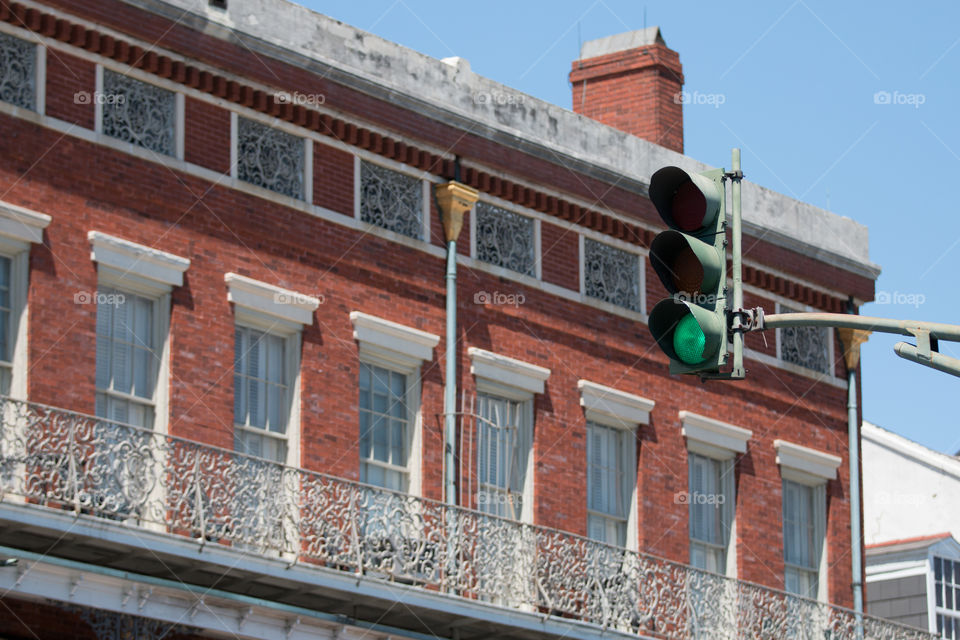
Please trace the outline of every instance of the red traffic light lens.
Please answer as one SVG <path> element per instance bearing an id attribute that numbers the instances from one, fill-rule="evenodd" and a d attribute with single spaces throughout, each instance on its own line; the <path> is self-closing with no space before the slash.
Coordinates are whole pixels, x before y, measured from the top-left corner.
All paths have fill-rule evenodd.
<path id="1" fill-rule="evenodd" d="M 683 232 L 694 232 L 702 227 L 706 210 L 706 201 L 703 192 L 689 179 L 679 185 L 671 201 L 671 210 L 673 219 L 677 227 Z"/>

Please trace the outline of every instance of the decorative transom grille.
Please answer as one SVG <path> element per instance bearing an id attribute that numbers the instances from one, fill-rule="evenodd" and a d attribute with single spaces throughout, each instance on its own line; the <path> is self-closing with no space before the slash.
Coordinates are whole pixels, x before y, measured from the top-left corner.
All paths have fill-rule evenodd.
<path id="1" fill-rule="evenodd" d="M 34 110 L 36 99 L 36 46 L 31 43 L 0 32 L 0 100 L 21 107 Z"/>
<path id="2" fill-rule="evenodd" d="M 831 373 L 831 363 L 829 357 L 829 344 L 831 337 L 831 330 L 827 327 L 789 327 L 780 329 L 780 357 L 783 361 L 801 366 L 816 371 L 824 373 Z M 794 313 L 798 310 L 781 306 L 780 313 Z"/>
<path id="3" fill-rule="evenodd" d="M 363 221 L 412 238 L 423 238 L 422 210 L 423 206 L 422 182 L 416 178 L 376 165 L 363 162 L 361 168 L 360 216 Z"/>
<path id="4" fill-rule="evenodd" d="M 237 175 L 239 179 L 284 195 L 300 199 L 304 199 L 304 140 L 296 136 L 254 121 L 238 117 L 237 148 Z"/>
<path id="5" fill-rule="evenodd" d="M 584 277 L 585 295 L 635 311 L 641 311 L 640 298 L 639 259 L 636 255 L 590 239 L 584 238 Z"/>
<path id="6" fill-rule="evenodd" d="M 107 135 L 167 155 L 175 155 L 175 93 L 109 70 L 103 70 L 103 132 Z"/>
<path id="7" fill-rule="evenodd" d="M 182 634 L 187 634 L 195 630 L 179 624 L 168 623 L 153 619 L 100 609 L 63 605 L 52 600 L 51 603 L 77 615 L 90 626 L 98 640 L 159 640 L 163 638 L 169 638 Z"/>
<path id="8" fill-rule="evenodd" d="M 476 223 L 476 255 L 479 260 L 531 276 L 535 276 L 534 219 L 480 201 L 475 207 Z"/>

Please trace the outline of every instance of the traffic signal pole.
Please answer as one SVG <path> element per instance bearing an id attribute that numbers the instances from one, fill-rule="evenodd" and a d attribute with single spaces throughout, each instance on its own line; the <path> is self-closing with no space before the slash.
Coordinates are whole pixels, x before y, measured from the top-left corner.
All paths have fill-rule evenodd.
<path id="1" fill-rule="evenodd" d="M 960 343 L 960 326 L 951 324 L 906 320 L 898 320 L 858 315 L 823 313 L 797 313 L 765 315 L 760 307 L 745 312 L 744 318 L 747 323 L 746 331 L 761 331 L 767 329 L 791 327 L 825 327 L 858 329 L 875 332 L 913 336 L 917 342 L 916 346 L 902 341 L 894 346 L 895 354 L 905 359 L 960 377 L 960 359 L 939 354 L 938 344 L 940 340 Z"/>
<path id="2" fill-rule="evenodd" d="M 740 159 L 740 148 L 732 148 L 732 154 L 731 173 L 725 175 L 731 180 L 732 210 L 731 223 L 731 245 L 732 263 L 731 267 L 732 291 L 731 335 L 733 350 L 733 365 L 729 379 L 742 379 L 746 376 L 743 362 L 744 340 L 744 328 L 743 317 L 740 312 L 743 307 L 742 271 L 741 208 L 741 181 L 743 177 Z"/>

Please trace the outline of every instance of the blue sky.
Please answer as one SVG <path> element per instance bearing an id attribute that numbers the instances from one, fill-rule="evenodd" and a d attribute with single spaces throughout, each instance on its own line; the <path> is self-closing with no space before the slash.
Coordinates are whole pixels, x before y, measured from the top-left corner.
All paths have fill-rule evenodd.
<path id="1" fill-rule="evenodd" d="M 658 24 L 668 45 L 681 54 L 687 91 L 723 97 L 685 106 L 685 153 L 715 166 L 728 166 L 731 146 L 742 147 L 744 173 L 754 182 L 857 220 L 870 228 L 871 259 L 884 268 L 876 287 L 890 303 L 865 305 L 862 314 L 960 324 L 955 274 L 960 266 L 960 227 L 956 179 L 960 174 L 960 129 L 956 115 L 960 96 L 960 3 L 926 2 L 908 10 L 902 2 L 849 3 L 806 0 L 726 3 L 610 0 L 456 3 L 421 0 L 298 0 L 314 10 L 437 58 L 459 56 L 468 59 L 474 72 L 569 109 L 571 94 L 567 76 L 582 41 Z M 960 394 L 960 379 L 900 359 L 892 352 L 898 336 L 874 334 L 863 350 L 863 404 L 864 418 L 950 455 L 960 449 L 960 424 L 952 400 Z M 941 342 L 941 352 L 960 358 L 960 345 Z"/>

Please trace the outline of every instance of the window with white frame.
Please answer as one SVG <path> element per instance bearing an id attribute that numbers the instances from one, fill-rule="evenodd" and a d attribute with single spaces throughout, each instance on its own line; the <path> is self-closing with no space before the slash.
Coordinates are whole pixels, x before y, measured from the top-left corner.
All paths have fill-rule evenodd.
<path id="1" fill-rule="evenodd" d="M 935 556 L 933 560 L 934 574 L 934 599 L 937 610 L 936 617 L 937 633 L 939 637 L 954 640 L 960 639 L 960 560 L 953 560 Z"/>
<path id="2" fill-rule="evenodd" d="M 688 493 L 684 496 L 689 512 L 690 564 L 697 568 L 733 577 L 737 573 L 735 534 L 736 497 L 735 492 L 735 459 L 746 452 L 748 442 L 752 435 L 752 431 L 685 410 L 678 412 L 688 451 Z"/>
<path id="3" fill-rule="evenodd" d="M 476 453 L 477 508 L 482 512 L 528 522 L 532 520 L 533 514 L 532 504 L 533 476 L 530 460 L 532 449 L 534 394 L 543 393 L 550 370 L 542 367 L 480 349 L 471 346 L 468 351 L 477 386 Z"/>
<path id="4" fill-rule="evenodd" d="M 783 523 L 785 578 L 785 590 L 791 593 L 815 599 L 819 591 L 820 563 L 823 541 L 822 523 L 824 514 L 823 493 L 824 486 L 810 486 L 783 478 Z"/>
<path id="5" fill-rule="evenodd" d="M 412 176 L 379 165 L 359 160 L 359 218 L 364 222 L 416 239 L 422 239 L 424 235 L 424 196 L 423 181 Z"/>
<path id="6" fill-rule="evenodd" d="M 224 278 L 228 288 L 228 300 L 233 303 L 235 316 L 234 401 L 234 435 L 235 449 L 242 453 L 274 462 L 296 466 L 299 462 L 299 382 L 302 326 L 313 324 L 313 313 L 319 306 L 319 299 L 233 273 L 227 273 Z"/>
<path id="7" fill-rule="evenodd" d="M 717 460 L 691 451 L 688 455 L 689 475 L 689 492 L 688 497 L 690 524 L 690 561 L 692 566 L 709 571 L 724 574 L 727 569 L 727 552 L 731 535 L 733 496 L 733 460 Z"/>
<path id="8" fill-rule="evenodd" d="M 822 373 L 832 374 L 833 370 L 832 351 L 832 329 L 828 327 L 789 327 L 778 329 L 779 356 L 782 361 L 793 364 Z M 779 304 L 779 313 L 794 313 L 799 311 Z"/>
<path id="9" fill-rule="evenodd" d="M 826 501 L 826 484 L 836 478 L 841 457 L 778 439 L 773 442 L 781 470 L 782 484 L 783 551 L 785 571 L 785 591 L 823 601 L 827 600 Z"/>
<path id="10" fill-rule="evenodd" d="M 0 201 L 0 395 L 15 397 L 19 399 L 26 399 L 26 333 L 27 295 L 30 247 L 34 243 L 42 243 L 43 229 L 50 223 L 50 216 Z"/>
<path id="11" fill-rule="evenodd" d="M 577 385 L 586 420 L 587 446 L 586 454 L 587 482 L 587 535 L 592 539 L 612 545 L 633 549 L 637 549 L 636 510 L 636 429 L 643 424 L 647 424 L 655 402 L 644 398 L 586 380 L 580 380 Z"/>
<path id="12" fill-rule="evenodd" d="M 161 304 L 159 297 L 139 295 L 117 287 L 100 286 L 92 300 L 97 304 L 96 336 L 96 415 L 113 421 L 151 429 L 154 423 L 155 392 L 161 360 L 159 318 Z"/>
<path id="13" fill-rule="evenodd" d="M 407 374 L 365 362 L 359 364 L 359 406 L 360 436 L 359 440 L 360 458 L 360 481 L 401 492 L 407 491 L 409 486 L 410 428 L 409 409 L 407 403 L 408 387 Z"/>
<path id="14" fill-rule="evenodd" d="M 285 338 L 259 329 L 238 324 L 235 328 L 234 401 L 235 449 L 246 454 L 282 463 L 287 461 L 288 442 L 288 425 L 291 398 L 290 375 L 286 354 L 288 342 Z"/>
<path id="15" fill-rule="evenodd" d="M 235 165 L 236 177 L 240 180 L 296 199 L 307 199 L 305 187 L 307 180 L 305 168 L 306 164 L 306 143 L 303 138 L 256 121 L 237 116 L 235 128 L 236 141 L 235 156 Z"/>
<path id="16" fill-rule="evenodd" d="M 532 277 L 536 277 L 536 227 L 534 219 L 485 202 L 478 202 L 474 208 L 475 224 L 475 255 L 478 260 L 514 271 Z"/>
<path id="17" fill-rule="evenodd" d="M 587 296 L 637 312 L 641 311 L 640 259 L 638 255 L 589 238 L 583 238 L 583 292 Z"/>
<path id="18" fill-rule="evenodd" d="M 629 431 L 592 422 L 587 422 L 587 461 L 588 467 L 587 480 L 588 536 L 593 539 L 620 547 L 626 546 L 629 505 L 632 489 L 628 474 L 626 458 Z"/>
<path id="19" fill-rule="evenodd" d="M 190 264 L 188 259 L 92 230 L 88 235 L 92 250 L 92 257 L 98 266 L 98 285 L 96 291 L 75 292 L 74 300 L 81 304 L 96 304 L 96 414 L 100 417 L 134 426 L 165 431 L 168 393 L 167 384 L 160 384 L 167 379 L 168 366 L 166 350 L 170 311 L 170 294 L 173 287 L 182 285 L 184 272 Z"/>
<path id="20" fill-rule="evenodd" d="M 37 110 L 37 45 L 4 33 L 0 33 L 0 101 L 30 110 Z"/>
<path id="21" fill-rule="evenodd" d="M 420 402 L 420 372 L 423 364 L 432 360 L 434 347 L 439 343 L 439 336 L 358 311 L 350 313 L 360 361 L 358 370 L 359 470 L 361 482 L 397 491 L 419 494 L 420 440 L 421 425 Z"/>
<path id="22" fill-rule="evenodd" d="M 532 426 L 530 418 L 532 398 L 516 399 L 490 393 L 478 393 L 477 446 L 477 501 L 479 511 L 516 520 L 522 519 L 524 512 L 524 490 L 527 482 L 528 462 L 532 440 Z"/>
<path id="23" fill-rule="evenodd" d="M 97 102 L 101 115 L 101 128 L 105 135 L 163 154 L 173 156 L 176 152 L 176 121 L 177 101 L 175 93 L 109 69 L 102 69 L 102 99 Z"/>

